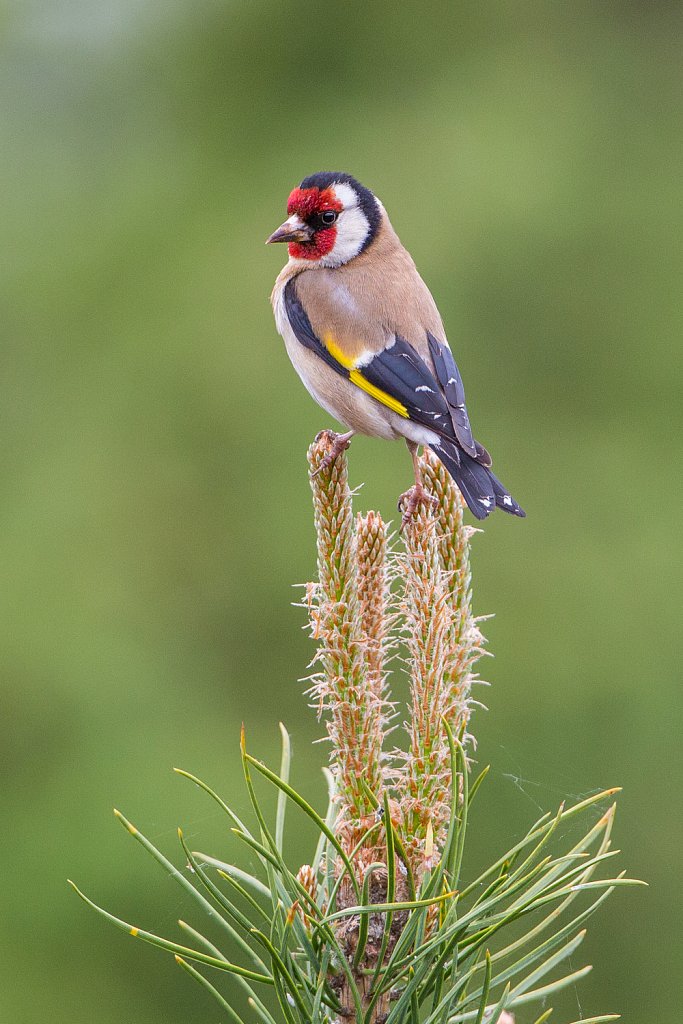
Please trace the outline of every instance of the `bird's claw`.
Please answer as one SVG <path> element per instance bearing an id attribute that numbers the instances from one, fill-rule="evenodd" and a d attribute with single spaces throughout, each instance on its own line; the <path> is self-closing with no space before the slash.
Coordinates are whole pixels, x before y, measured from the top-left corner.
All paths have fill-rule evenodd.
<path id="1" fill-rule="evenodd" d="M 322 472 L 328 469 L 338 457 L 341 454 L 350 447 L 351 441 L 351 436 L 344 434 L 337 434 L 329 430 L 322 430 L 316 437 L 316 443 L 324 439 L 328 441 L 330 446 L 328 450 L 322 458 L 317 468 L 311 475 L 312 480 Z"/>
<path id="2" fill-rule="evenodd" d="M 411 522 L 420 504 L 424 504 L 429 508 L 438 506 L 438 499 L 427 491 L 422 484 L 416 483 L 407 491 L 400 495 L 398 502 L 398 508 L 402 513 L 401 531 Z"/>

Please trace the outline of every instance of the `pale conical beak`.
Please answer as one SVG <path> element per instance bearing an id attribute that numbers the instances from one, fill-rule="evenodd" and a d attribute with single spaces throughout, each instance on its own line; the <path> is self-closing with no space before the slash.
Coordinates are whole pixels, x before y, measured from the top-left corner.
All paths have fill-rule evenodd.
<path id="1" fill-rule="evenodd" d="M 266 244 L 281 242 L 304 242 L 309 241 L 313 238 L 314 230 L 297 215 L 293 215 L 286 221 L 266 240 Z"/>

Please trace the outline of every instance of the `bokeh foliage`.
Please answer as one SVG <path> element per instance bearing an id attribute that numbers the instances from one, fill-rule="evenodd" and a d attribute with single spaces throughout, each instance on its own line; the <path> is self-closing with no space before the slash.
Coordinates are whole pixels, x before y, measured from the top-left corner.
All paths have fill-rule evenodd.
<path id="1" fill-rule="evenodd" d="M 525 2 L 315 5 L 289 2 L 9 0 L 0 23 L 3 365 L 2 674 L 0 737 L 3 765 L 2 1005 L 12 1021 L 204 1021 L 207 1010 L 180 971 L 99 928 L 67 893 L 65 875 L 98 880 L 101 900 L 161 928 L 170 926 L 169 882 L 134 857 L 104 811 L 116 802 L 160 845 L 173 844 L 178 823 L 212 849 L 231 842 L 222 826 L 168 770 L 174 762 L 197 771 L 239 802 L 237 734 L 245 718 L 258 755 L 273 761 L 279 716 L 293 732 L 299 788 L 322 804 L 316 725 L 296 682 L 311 654 L 289 584 L 311 578 L 314 559 L 304 453 L 313 433 L 329 423 L 298 384 L 274 330 L 267 298 L 282 255 L 261 245 L 282 214 L 287 193 L 304 175 L 322 168 L 348 169 L 378 192 L 438 300 L 466 384 L 474 427 L 530 517 L 523 523 L 494 516 L 475 549 L 477 612 L 497 612 L 487 631 L 497 661 L 487 664 L 489 713 L 477 718 L 480 755 L 495 769 L 474 830 L 483 857 L 524 827 L 535 808 L 616 783 L 625 787 L 617 836 L 631 873 L 649 880 L 651 889 L 608 904 L 585 945 L 597 968 L 581 988 L 591 1005 L 620 1006 L 628 1020 L 678 1021 L 672 882 L 681 836 L 673 811 L 681 773 L 674 710 L 678 697 L 680 446 L 681 113 L 680 6 L 672 3 Z M 352 483 L 367 481 L 362 502 L 391 516 L 396 496 L 411 480 L 403 448 L 360 439 L 351 451 Z"/>

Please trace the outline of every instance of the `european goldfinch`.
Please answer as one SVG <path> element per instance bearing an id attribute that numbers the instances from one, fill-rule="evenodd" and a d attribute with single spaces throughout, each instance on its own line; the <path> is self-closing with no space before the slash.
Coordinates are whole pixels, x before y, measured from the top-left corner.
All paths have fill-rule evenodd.
<path id="1" fill-rule="evenodd" d="M 271 297 L 277 327 L 296 371 L 313 398 L 349 431 L 336 437 L 329 461 L 346 448 L 355 433 L 388 439 L 404 437 L 414 462 L 415 484 L 402 498 L 404 525 L 410 520 L 419 502 L 431 500 L 421 482 L 417 452 L 420 444 L 431 448 L 447 468 L 476 519 L 485 519 L 496 506 L 521 518 L 526 514 L 491 471 L 491 459 L 486 449 L 474 439 L 468 417 L 462 380 L 450 349 L 439 312 L 410 255 L 402 245 L 378 197 L 347 173 L 321 172 L 305 178 L 289 195 L 286 220 L 266 241 L 288 243 L 289 260 L 278 277 Z"/>

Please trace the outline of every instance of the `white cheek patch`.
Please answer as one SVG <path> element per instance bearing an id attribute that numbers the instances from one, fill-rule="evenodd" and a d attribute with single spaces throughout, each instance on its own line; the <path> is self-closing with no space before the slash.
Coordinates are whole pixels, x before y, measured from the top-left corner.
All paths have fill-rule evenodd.
<path id="1" fill-rule="evenodd" d="M 341 212 L 336 225 L 337 235 L 334 247 L 322 260 L 323 264 L 327 266 L 337 266 L 347 262 L 359 254 L 369 234 L 370 226 L 366 217 L 359 207 L 354 207 Z"/>
<path id="2" fill-rule="evenodd" d="M 336 223 L 336 238 L 334 248 L 320 260 L 321 265 L 327 267 L 334 267 L 342 265 L 359 254 L 370 232 L 370 224 L 358 204 L 358 198 L 355 192 L 348 184 L 341 183 L 333 186 L 336 197 L 342 204 L 344 208 L 340 214 Z"/>

